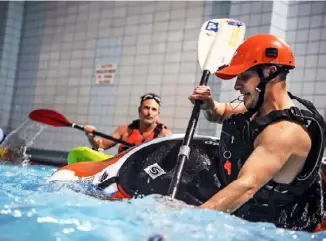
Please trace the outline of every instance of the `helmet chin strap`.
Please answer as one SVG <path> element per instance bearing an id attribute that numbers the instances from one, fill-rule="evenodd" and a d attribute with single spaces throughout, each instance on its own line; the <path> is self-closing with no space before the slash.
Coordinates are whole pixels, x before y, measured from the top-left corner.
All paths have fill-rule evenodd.
<path id="1" fill-rule="evenodd" d="M 250 108 L 247 108 L 250 113 L 251 111 L 251 115 L 252 115 L 258 111 L 261 108 L 264 101 L 265 92 L 266 86 L 269 82 L 282 72 L 287 71 L 288 71 L 286 68 L 282 67 L 275 67 L 278 69 L 273 73 L 269 74 L 269 76 L 265 77 L 264 76 L 262 67 L 259 67 L 255 69 L 260 79 L 260 81 L 256 88 L 255 88 L 258 93 L 259 93 L 258 100 L 255 106 Z"/>

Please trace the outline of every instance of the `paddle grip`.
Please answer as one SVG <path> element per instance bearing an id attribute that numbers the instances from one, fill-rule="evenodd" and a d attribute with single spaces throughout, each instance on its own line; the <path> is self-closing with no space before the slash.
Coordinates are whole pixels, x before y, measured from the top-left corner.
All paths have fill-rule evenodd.
<path id="1" fill-rule="evenodd" d="M 190 151 L 189 147 L 194 135 L 200 113 L 200 106 L 203 102 L 199 100 L 196 100 L 194 105 L 190 119 L 188 123 L 188 124 L 183 142 L 180 148 L 180 152 L 179 152 L 177 161 L 176 166 L 173 177 L 171 181 L 170 186 L 167 194 L 173 198 L 176 196 L 180 182 L 185 162 L 189 157 Z M 208 80 L 210 75 L 211 74 L 209 70 L 204 70 L 201 78 L 200 85 L 207 85 Z M 189 150 L 189 151 L 183 151 L 181 150 L 186 150 L 184 149 Z"/>

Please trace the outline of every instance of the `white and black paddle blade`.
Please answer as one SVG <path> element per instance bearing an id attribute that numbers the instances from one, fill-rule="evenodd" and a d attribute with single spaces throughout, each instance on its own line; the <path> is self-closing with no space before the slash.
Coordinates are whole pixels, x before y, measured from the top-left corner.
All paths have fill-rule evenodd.
<path id="1" fill-rule="evenodd" d="M 232 59 L 238 46 L 243 42 L 245 34 L 246 28 L 245 23 L 232 19 L 212 19 L 205 22 L 202 26 L 200 32 L 198 46 L 198 58 L 200 66 L 202 70 L 207 70 L 211 73 L 215 73 L 218 68 L 224 65 L 228 65 Z"/>

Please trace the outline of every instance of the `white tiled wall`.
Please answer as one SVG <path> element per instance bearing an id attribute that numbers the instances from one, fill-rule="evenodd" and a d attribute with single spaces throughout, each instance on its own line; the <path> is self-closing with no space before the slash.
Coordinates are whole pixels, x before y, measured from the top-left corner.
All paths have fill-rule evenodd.
<path id="1" fill-rule="evenodd" d="M 1 110 L 0 121 L 0 125 L 5 129 L 9 126 L 11 106 L 14 95 L 14 87 L 16 76 L 17 62 L 19 55 L 19 48 L 21 31 L 23 18 L 24 8 L 24 2 L 1 2 L 0 11 L 2 16 L 0 22 L 2 27 L 0 31 L 1 39 L 0 46 L 1 44 L 0 53 L 0 82 L 1 88 L 0 93 L 0 106 Z"/>
<path id="2" fill-rule="evenodd" d="M 287 40 L 294 49 L 297 59 L 298 66 L 289 79 L 289 87 L 293 93 L 302 95 L 315 103 L 322 113 L 326 113 L 325 88 L 326 57 L 325 2 L 251 1 L 178 1 L 136 2 L 132 1 L 74 2 L 30 2 L 0 2 L 0 11 L 4 11 L 0 18 L 0 27 L 1 71 L 1 82 L 5 87 L 1 89 L 1 128 L 14 129 L 26 119 L 29 112 L 36 108 L 51 108 L 61 112 L 72 121 L 82 124 L 95 124 L 100 131 L 109 133 L 120 124 L 129 122 L 136 118 L 140 95 L 150 91 L 161 95 L 163 103 L 161 114 L 162 121 L 168 125 L 174 133 L 181 133 L 185 131 L 192 108 L 187 98 L 200 80 L 201 71 L 197 62 L 197 45 L 199 31 L 203 22 L 211 18 L 233 17 L 245 22 L 247 26 L 247 36 L 263 32 L 271 32 Z M 56 128 L 48 127 L 34 141 L 34 147 L 65 150 L 69 150 L 75 146 L 88 144 L 81 131 L 67 128 Z M 99 63 L 114 63 L 118 65 L 117 73 L 114 84 L 109 86 L 95 86 L 95 69 Z M 237 93 L 233 90 L 234 81 L 222 81 L 211 75 L 209 83 L 217 100 L 229 101 L 237 97 Z M 201 114 L 196 133 L 210 135 L 219 134 L 219 128 L 205 120 Z M 5 54 L 5 49 L 18 53 L 10 58 Z M 18 61 L 15 66 L 15 56 Z M 8 24 L 1 25 L 1 21 Z"/>

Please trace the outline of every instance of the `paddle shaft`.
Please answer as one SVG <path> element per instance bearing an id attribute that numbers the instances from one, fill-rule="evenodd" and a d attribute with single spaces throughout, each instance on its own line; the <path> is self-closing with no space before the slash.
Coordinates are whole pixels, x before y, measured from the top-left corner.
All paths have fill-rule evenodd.
<path id="1" fill-rule="evenodd" d="M 183 142 L 179 152 L 175 171 L 167 194 L 173 198 L 175 198 L 180 182 L 184 165 L 186 160 L 189 158 L 190 151 L 190 142 L 192 141 L 198 121 L 200 113 L 200 106 L 202 102 L 202 101 L 197 100 L 194 105 L 190 119 L 188 123 L 188 124 Z M 211 73 L 207 70 L 204 70 L 201 78 L 200 85 L 207 85 L 208 80 Z"/>
<path id="2" fill-rule="evenodd" d="M 84 126 L 73 123 L 66 119 L 67 118 L 60 113 L 59 113 L 53 110 L 47 109 L 38 109 L 33 111 L 29 114 L 29 118 L 35 121 L 45 124 L 57 127 L 72 127 L 80 130 L 85 131 L 85 130 Z M 102 132 L 93 131 L 93 134 L 97 136 L 101 136 L 102 137 L 124 145 L 128 147 L 130 147 L 134 146 L 134 145 L 120 139 L 101 133 Z"/>
<path id="3" fill-rule="evenodd" d="M 102 137 L 124 145 L 128 147 L 132 147 L 133 145 L 120 139 L 114 138 L 113 136 L 107 135 L 103 133 L 96 131 L 92 131 L 93 135 Z M 72 126 L 74 128 L 84 131 L 84 126 L 73 123 Z"/>

